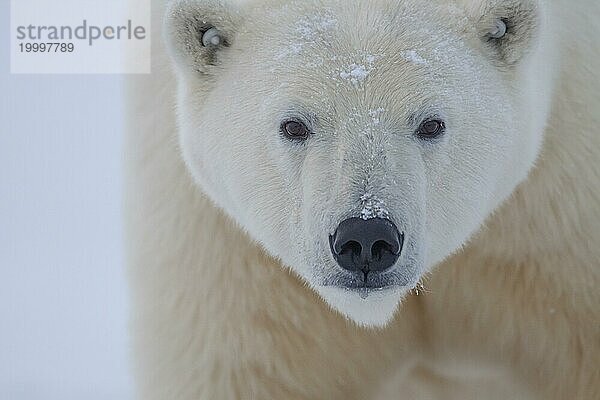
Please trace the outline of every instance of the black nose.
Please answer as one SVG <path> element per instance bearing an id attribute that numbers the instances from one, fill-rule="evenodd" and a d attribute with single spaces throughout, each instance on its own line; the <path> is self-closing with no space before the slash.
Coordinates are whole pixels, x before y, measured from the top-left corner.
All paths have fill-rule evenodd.
<path id="1" fill-rule="evenodd" d="M 403 246 L 403 237 L 393 222 L 387 219 L 377 218 L 365 220 L 358 218 L 351 218 L 341 222 L 336 231 L 330 238 L 331 250 L 336 261 L 343 268 L 349 271 L 356 272 L 361 271 L 365 274 L 369 272 L 382 272 L 393 266 L 399 257 Z"/>

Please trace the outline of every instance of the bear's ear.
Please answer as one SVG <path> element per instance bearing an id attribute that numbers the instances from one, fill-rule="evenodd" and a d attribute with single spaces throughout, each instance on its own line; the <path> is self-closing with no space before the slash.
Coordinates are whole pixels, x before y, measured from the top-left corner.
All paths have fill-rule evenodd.
<path id="1" fill-rule="evenodd" d="M 230 46 L 235 38 L 235 31 L 241 19 L 238 12 L 225 2 L 221 0 L 177 0 L 172 3 L 167 11 L 165 22 L 165 31 L 167 46 L 171 55 L 178 67 L 183 68 L 189 72 L 195 73 L 206 74 L 210 72 L 212 66 L 218 65 L 219 56 L 226 48 Z"/>
<path id="2" fill-rule="evenodd" d="M 541 21 L 541 13 L 537 0 L 487 0 L 480 10 L 477 29 L 480 38 L 483 42 L 486 50 L 498 65 L 508 67 L 516 65 L 528 51 L 534 46 Z"/>

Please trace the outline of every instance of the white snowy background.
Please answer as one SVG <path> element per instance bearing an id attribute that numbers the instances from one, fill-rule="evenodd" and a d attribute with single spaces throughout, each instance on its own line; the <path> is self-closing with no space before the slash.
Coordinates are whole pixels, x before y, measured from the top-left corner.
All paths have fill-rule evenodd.
<path id="1" fill-rule="evenodd" d="M 9 0 L 0 0 L 0 400 L 84 400 L 130 399 L 132 391 L 128 356 L 127 319 L 127 286 L 123 269 L 122 227 L 120 213 L 123 103 L 121 93 L 122 77 L 115 75 L 9 75 Z"/>

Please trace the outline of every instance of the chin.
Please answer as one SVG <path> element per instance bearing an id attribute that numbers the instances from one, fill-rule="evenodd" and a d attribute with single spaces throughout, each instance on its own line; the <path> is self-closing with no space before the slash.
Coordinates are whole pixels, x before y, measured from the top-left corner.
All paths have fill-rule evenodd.
<path id="1" fill-rule="evenodd" d="M 328 305 L 361 327 L 378 328 L 384 327 L 392 320 L 400 302 L 409 289 L 405 287 L 391 287 L 383 289 L 350 289 L 342 287 L 328 286 L 320 286 L 315 289 Z"/>

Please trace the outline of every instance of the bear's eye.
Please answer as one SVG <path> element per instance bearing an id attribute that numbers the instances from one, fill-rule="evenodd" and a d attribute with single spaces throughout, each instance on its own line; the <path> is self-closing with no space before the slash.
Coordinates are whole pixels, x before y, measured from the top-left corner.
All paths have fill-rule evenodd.
<path id="1" fill-rule="evenodd" d="M 419 127 L 417 131 L 417 135 L 422 138 L 426 139 L 430 139 L 438 137 L 442 135 L 445 131 L 445 124 L 443 120 L 437 119 L 428 119 L 423 121 Z"/>
<path id="2" fill-rule="evenodd" d="M 282 134 L 287 138 L 293 140 L 304 140 L 308 138 L 311 132 L 308 128 L 304 123 L 297 120 L 287 120 L 282 123 L 280 130 Z"/>

